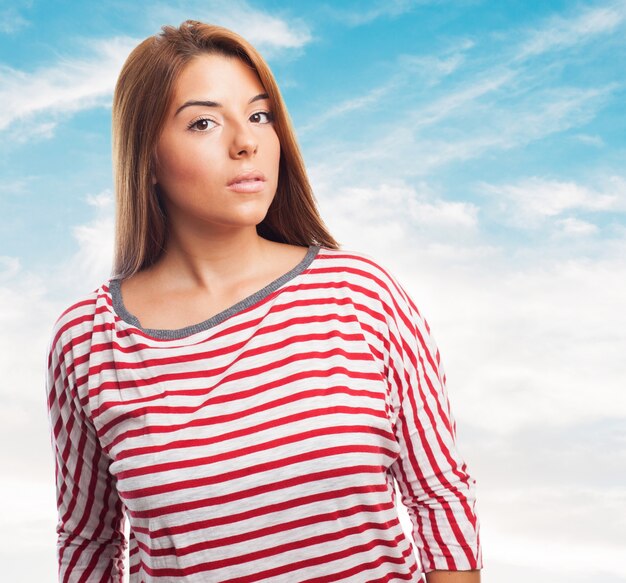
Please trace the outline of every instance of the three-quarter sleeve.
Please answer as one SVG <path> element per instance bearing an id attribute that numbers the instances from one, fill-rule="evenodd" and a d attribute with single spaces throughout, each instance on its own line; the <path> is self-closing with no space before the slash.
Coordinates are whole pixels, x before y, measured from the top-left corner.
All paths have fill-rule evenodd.
<path id="1" fill-rule="evenodd" d="M 115 489 L 115 480 L 108 470 L 110 461 L 101 448 L 95 429 L 85 410 L 86 397 L 78 385 L 71 339 L 63 339 L 61 322 L 56 322 L 47 354 L 46 397 L 56 480 L 57 522 L 57 552 L 59 581 L 65 583 L 92 582 L 123 582 L 125 544 L 123 507 Z M 85 384 L 84 376 L 80 383 Z"/>
<path id="2" fill-rule="evenodd" d="M 476 497 L 475 481 L 470 475 L 456 443 L 456 426 L 447 395 L 446 380 L 438 349 L 427 324 L 404 289 L 395 280 L 396 290 L 390 321 L 390 351 L 389 372 L 395 436 L 400 446 L 400 453 L 390 470 L 397 481 L 402 501 L 411 520 L 413 539 L 418 550 L 424 571 L 440 570 L 463 571 L 483 568 L 479 532 L 479 523 L 475 508 Z"/>

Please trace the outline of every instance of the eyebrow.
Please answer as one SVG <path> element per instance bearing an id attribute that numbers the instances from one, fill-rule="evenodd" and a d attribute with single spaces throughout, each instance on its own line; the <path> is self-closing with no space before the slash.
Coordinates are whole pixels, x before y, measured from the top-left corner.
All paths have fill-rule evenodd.
<path id="1" fill-rule="evenodd" d="M 187 107 L 193 106 L 214 107 L 223 107 L 223 105 L 217 102 L 209 100 L 188 100 L 175 111 L 174 118 L 182 110 Z M 249 100 L 248 104 L 261 100 L 265 99 L 269 99 L 268 93 L 262 93 L 255 96 Z"/>

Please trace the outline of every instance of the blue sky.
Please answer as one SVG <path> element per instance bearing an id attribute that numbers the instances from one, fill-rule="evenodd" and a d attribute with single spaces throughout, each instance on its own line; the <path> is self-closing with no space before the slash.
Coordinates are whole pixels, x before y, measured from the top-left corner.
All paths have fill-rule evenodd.
<path id="1" fill-rule="evenodd" d="M 173 2 L 32 2 L 0 2 L 0 323 L 5 333 L 0 341 L 1 438 L 22 444 L 2 461 L 10 475 L 2 494 L 19 499 L 9 520 L 20 536 L 5 540 L 2 563 L 23 569 L 18 561 L 36 552 L 44 559 L 32 568 L 31 579 L 43 581 L 54 556 L 54 501 L 45 412 L 42 407 L 43 354 L 50 327 L 59 310 L 109 277 L 113 226 L 110 121 L 112 91 L 121 66 L 131 49 L 162 26 L 192 18 L 231 27 L 255 44 L 271 65 L 292 117 L 322 215 L 334 236 L 347 248 L 370 253 L 398 275 L 429 320 L 442 351 L 462 445 L 478 480 L 485 544 L 485 583 L 526 581 L 626 582 L 618 557 L 624 555 L 626 484 L 625 421 L 626 263 L 626 0 L 566 2 L 451 0 L 336 2 L 235 1 Z M 26 503 L 24 493 L 43 501 L 40 506 Z"/>
<path id="2" fill-rule="evenodd" d="M 177 23 L 186 16 L 203 19 L 228 12 L 227 24 L 238 22 L 269 60 L 282 89 L 309 164 L 334 165 L 337 154 L 345 160 L 352 184 L 372 184 L 383 166 L 399 180 L 427 181 L 444 201 L 462 201 L 479 214 L 479 230 L 485 241 L 500 245 L 549 245 L 555 233 L 587 232 L 588 247 L 578 250 L 592 255 L 601 240 L 619 235 L 625 207 L 590 200 L 613 193 L 607 180 L 621 168 L 624 160 L 624 56 L 622 3 L 506 2 L 438 2 L 337 3 L 331 4 L 274 2 L 253 4 L 208 2 L 169 4 L 112 2 L 18 2 L 5 9 L 4 32 L 0 38 L 1 96 L 7 106 L 0 118 L 4 217 L 0 243 L 4 253 L 41 267 L 52 257 L 72 251 L 72 240 L 64 236 L 68 225 L 82 224 L 91 214 L 84 195 L 112 188 L 110 164 L 110 100 L 115 71 L 128 48 L 167 22 Z M 510 218 L 520 204 L 503 195 L 502 184 L 523 183 L 532 175 L 545 187 L 571 181 L 589 189 L 588 200 L 564 200 L 557 210 L 525 206 L 533 227 Z M 276 29 L 274 38 L 255 29 L 255 21 Z M 376 164 L 362 160 L 362 153 L 373 147 Z"/>

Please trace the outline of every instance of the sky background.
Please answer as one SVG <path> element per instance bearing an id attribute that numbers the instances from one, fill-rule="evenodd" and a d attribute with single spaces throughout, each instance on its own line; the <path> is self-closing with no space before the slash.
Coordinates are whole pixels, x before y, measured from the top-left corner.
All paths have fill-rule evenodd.
<path id="1" fill-rule="evenodd" d="M 54 320 L 64 308 L 108 279 L 112 255 L 113 215 L 110 126 L 112 91 L 121 66 L 132 48 L 163 26 L 191 18 L 227 26 L 250 40 L 270 63 L 293 121 L 323 219 L 344 249 L 368 253 L 397 276 L 428 320 L 441 351 L 461 449 L 477 482 L 484 557 L 483 583 L 626 583 L 626 128 L 626 1 L 449 0 L 339 2 L 233 1 L 173 2 L 97 1 L 16 1 L 0 3 L 0 450 L 2 456 L 0 554 L 3 577 L 11 581 L 56 582 L 54 471 L 48 429 L 44 381 L 45 352 Z"/>

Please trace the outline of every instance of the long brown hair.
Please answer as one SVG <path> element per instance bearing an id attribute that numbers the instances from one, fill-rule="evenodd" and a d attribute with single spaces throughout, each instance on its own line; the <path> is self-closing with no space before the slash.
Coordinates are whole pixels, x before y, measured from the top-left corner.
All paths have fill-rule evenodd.
<path id="1" fill-rule="evenodd" d="M 178 27 L 163 25 L 160 33 L 144 40 L 131 52 L 123 66 L 115 87 L 112 108 L 112 141 L 113 169 L 116 197 L 116 226 L 113 277 L 125 278 L 153 264 L 163 252 L 167 235 L 167 217 L 158 195 L 158 187 L 152 184 L 156 146 L 169 108 L 175 82 L 186 65 L 197 55 L 215 53 L 237 57 L 256 71 L 273 107 L 274 123 L 281 147 L 277 191 L 265 217 L 256 227 L 259 235 L 269 240 L 303 246 L 317 244 L 338 250 L 340 244 L 330 235 L 319 214 L 290 118 L 270 68 L 254 47 L 239 35 L 225 28 L 188 19 Z"/>

